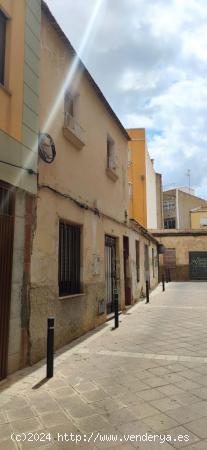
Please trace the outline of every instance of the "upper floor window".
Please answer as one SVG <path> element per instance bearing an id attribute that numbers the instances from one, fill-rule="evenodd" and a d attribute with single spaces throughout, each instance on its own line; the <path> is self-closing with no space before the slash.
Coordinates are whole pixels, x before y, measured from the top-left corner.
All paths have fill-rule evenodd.
<path id="1" fill-rule="evenodd" d="M 111 137 L 109 136 L 107 136 L 107 166 L 106 170 L 108 175 L 115 181 L 118 178 L 117 169 L 116 154 L 115 143 Z"/>
<path id="2" fill-rule="evenodd" d="M 172 209 L 175 209 L 175 201 L 173 200 L 164 200 L 163 206 L 165 211 L 168 211 Z"/>
<path id="3" fill-rule="evenodd" d="M 176 219 L 174 218 L 167 218 L 169 219 L 164 219 L 164 228 L 167 229 L 175 229 L 176 227 Z"/>
<path id="4" fill-rule="evenodd" d="M 0 83 L 3 84 L 5 83 L 5 58 L 6 40 L 6 27 L 7 19 L 3 12 L 0 9 Z"/>
<path id="5" fill-rule="evenodd" d="M 77 110 L 78 98 L 78 94 L 74 94 L 73 92 L 67 91 L 65 95 L 65 114 L 70 116 L 74 118 L 76 117 L 77 119 Z"/>
<path id="6" fill-rule="evenodd" d="M 207 217 L 204 217 L 200 218 L 200 226 L 203 227 L 207 227 Z"/>
<path id="7" fill-rule="evenodd" d="M 64 104 L 64 134 L 70 142 L 80 149 L 85 145 L 85 133 L 79 122 L 78 111 L 79 98 L 79 94 L 72 91 L 67 91 L 65 95 Z"/>

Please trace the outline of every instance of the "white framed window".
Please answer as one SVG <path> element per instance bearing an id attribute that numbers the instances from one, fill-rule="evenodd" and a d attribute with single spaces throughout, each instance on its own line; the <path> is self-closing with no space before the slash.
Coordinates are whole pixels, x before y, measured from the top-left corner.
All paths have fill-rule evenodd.
<path id="1" fill-rule="evenodd" d="M 200 218 L 200 226 L 205 227 L 207 227 L 207 216 L 205 217 Z"/>

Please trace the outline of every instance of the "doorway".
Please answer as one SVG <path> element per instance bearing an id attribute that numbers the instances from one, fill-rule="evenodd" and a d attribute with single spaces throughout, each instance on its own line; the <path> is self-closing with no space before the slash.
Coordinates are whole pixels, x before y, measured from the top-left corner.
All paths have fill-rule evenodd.
<path id="1" fill-rule="evenodd" d="M 131 283 L 129 265 L 129 239 L 127 236 L 123 236 L 123 256 L 124 272 L 124 276 L 125 296 L 125 305 L 131 305 Z"/>
<path id="2" fill-rule="evenodd" d="M 150 275 L 149 258 L 149 248 L 147 244 L 145 244 L 144 250 L 145 248 L 144 255 L 144 259 L 145 275 L 145 281 L 148 281 L 149 283 L 149 289 L 150 287 Z"/>
<path id="3" fill-rule="evenodd" d="M 116 238 L 112 237 L 113 236 L 106 235 L 105 238 L 105 271 L 106 293 L 106 298 L 107 314 L 114 312 L 114 290 L 116 287 L 116 283 L 117 279 L 116 274 Z"/>
<path id="4" fill-rule="evenodd" d="M 0 380 L 7 376 L 8 343 L 9 337 L 10 308 L 11 296 L 12 263 L 13 259 L 13 249 L 14 227 L 14 207 L 15 201 L 14 192 L 5 184 L 0 182 Z"/>

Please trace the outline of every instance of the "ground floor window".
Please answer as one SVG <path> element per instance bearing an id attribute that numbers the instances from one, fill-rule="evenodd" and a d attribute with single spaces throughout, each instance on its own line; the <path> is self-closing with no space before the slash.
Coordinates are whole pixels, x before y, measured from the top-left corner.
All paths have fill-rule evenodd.
<path id="1" fill-rule="evenodd" d="M 78 225 L 70 224 L 60 220 L 59 227 L 59 295 L 62 296 L 75 294 L 80 293 L 80 247 L 81 227 Z"/>

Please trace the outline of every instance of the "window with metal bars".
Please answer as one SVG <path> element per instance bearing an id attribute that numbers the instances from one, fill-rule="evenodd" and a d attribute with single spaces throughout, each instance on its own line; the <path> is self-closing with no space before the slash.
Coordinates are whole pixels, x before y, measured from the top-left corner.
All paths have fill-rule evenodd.
<path id="1" fill-rule="evenodd" d="M 0 83 L 3 84 L 4 84 L 5 80 L 5 57 L 6 39 L 6 27 L 7 19 L 3 12 L 0 9 Z"/>
<path id="2" fill-rule="evenodd" d="M 60 221 L 59 226 L 59 296 L 63 296 L 68 295 L 77 294 L 81 292 L 80 279 L 80 249 L 81 227 L 78 225 L 69 224 L 63 221 Z"/>

